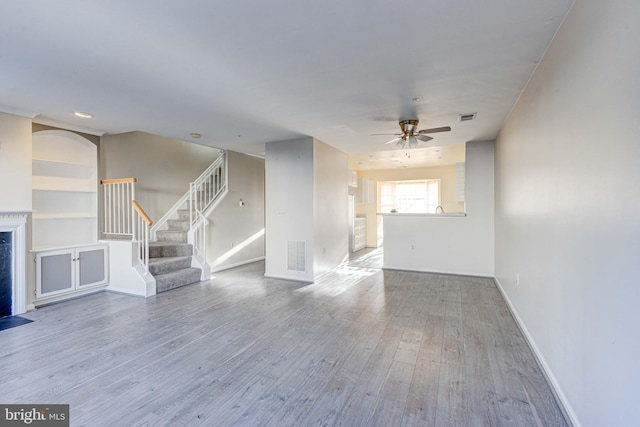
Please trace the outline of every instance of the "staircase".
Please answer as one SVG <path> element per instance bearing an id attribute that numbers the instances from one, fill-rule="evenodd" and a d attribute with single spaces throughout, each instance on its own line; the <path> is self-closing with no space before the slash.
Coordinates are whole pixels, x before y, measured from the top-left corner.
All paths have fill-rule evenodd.
<path id="1" fill-rule="evenodd" d="M 157 221 L 153 221 L 135 199 L 135 188 L 136 178 L 125 178 L 105 179 L 100 181 L 102 187 L 103 209 L 101 216 L 101 237 L 106 240 L 131 237 L 132 263 L 132 281 L 136 282 L 135 294 L 149 296 L 176 288 L 208 279 L 210 275 L 210 267 L 206 258 L 208 216 L 228 192 L 227 181 L 227 156 L 224 152 L 194 181 L 189 184 L 189 190 Z M 125 256 L 123 262 L 128 263 Z"/>
<path id="2" fill-rule="evenodd" d="M 177 210 L 173 218 L 167 221 L 167 230 L 160 230 L 156 232 L 157 242 L 149 242 L 149 271 L 156 280 L 156 293 L 163 292 L 200 281 L 201 275 L 201 269 L 192 267 L 193 246 L 187 243 L 187 235 L 189 228 L 189 210 Z"/>

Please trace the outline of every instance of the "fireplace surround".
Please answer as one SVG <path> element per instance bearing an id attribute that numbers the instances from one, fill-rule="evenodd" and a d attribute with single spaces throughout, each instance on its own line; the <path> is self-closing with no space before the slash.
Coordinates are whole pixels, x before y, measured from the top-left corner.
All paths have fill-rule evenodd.
<path id="1" fill-rule="evenodd" d="M 11 211 L 13 212 L 0 212 L 0 232 L 7 232 L 11 233 L 11 255 L 12 253 L 11 268 L 6 271 L 10 275 L 11 289 L 11 309 L 11 314 L 16 315 L 21 314 L 26 312 L 26 221 L 30 212 Z"/>

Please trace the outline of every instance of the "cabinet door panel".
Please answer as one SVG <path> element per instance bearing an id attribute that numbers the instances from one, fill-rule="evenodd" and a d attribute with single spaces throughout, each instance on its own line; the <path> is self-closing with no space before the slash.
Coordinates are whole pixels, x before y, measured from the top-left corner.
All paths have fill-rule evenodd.
<path id="1" fill-rule="evenodd" d="M 70 250 L 65 253 L 58 253 L 42 255 L 37 255 L 41 258 L 37 264 L 41 267 L 37 273 L 39 284 L 39 294 L 44 295 L 66 291 L 74 289 L 73 254 Z"/>
<path id="2" fill-rule="evenodd" d="M 79 266 L 78 286 L 83 286 L 100 283 L 105 281 L 105 249 L 97 249 L 95 250 L 86 250 L 78 252 Z"/>

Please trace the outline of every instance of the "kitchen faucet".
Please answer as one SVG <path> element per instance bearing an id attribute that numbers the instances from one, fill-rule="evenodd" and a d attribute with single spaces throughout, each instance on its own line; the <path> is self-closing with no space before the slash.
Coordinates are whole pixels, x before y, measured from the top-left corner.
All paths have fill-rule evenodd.
<path id="1" fill-rule="evenodd" d="M 444 213 L 444 210 L 442 206 L 440 204 L 438 207 L 437 205 L 435 212 L 436 214 L 441 213 Z M 440 212 L 439 211 L 440 209 Z"/>

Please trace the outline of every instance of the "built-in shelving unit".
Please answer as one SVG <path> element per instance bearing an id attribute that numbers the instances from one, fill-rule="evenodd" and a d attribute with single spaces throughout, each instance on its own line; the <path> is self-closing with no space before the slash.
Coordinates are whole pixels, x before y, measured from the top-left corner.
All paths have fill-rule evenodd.
<path id="1" fill-rule="evenodd" d="M 32 192 L 33 212 L 31 216 L 32 255 L 35 262 L 35 298 L 33 302 L 36 306 L 62 300 L 103 289 L 108 283 L 108 246 L 98 242 L 98 213 L 97 147 L 93 143 L 72 132 L 52 130 L 33 133 L 32 182 Z"/>
<path id="2" fill-rule="evenodd" d="M 33 134 L 32 185 L 33 208 L 32 223 L 32 249 L 55 248 L 72 245 L 97 243 L 97 147 L 89 141 L 73 133 L 57 131 L 44 131 Z"/>

